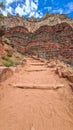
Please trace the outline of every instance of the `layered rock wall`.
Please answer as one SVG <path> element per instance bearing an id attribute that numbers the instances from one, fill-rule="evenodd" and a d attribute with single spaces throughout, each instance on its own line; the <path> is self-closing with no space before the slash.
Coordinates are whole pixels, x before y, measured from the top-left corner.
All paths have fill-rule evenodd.
<path id="1" fill-rule="evenodd" d="M 8 44 L 18 51 L 24 54 L 37 55 L 41 57 L 47 58 L 51 57 L 52 58 L 57 58 L 67 60 L 69 60 L 73 62 L 73 19 L 68 19 L 66 15 L 60 15 L 46 14 L 43 18 L 39 19 L 31 18 L 27 19 L 23 17 L 15 16 L 13 16 L 9 15 L 2 20 L 1 19 L 0 24 L 5 28 L 3 33 L 2 34 L 4 33 L 4 35 L 9 41 L 10 42 L 6 44 Z"/>
<path id="2" fill-rule="evenodd" d="M 60 15 L 58 14 L 46 14 L 43 18 L 39 19 L 36 19 L 32 17 L 28 19 L 24 18 L 25 17 L 20 17 L 17 15 L 18 16 L 13 16 L 9 15 L 2 20 L 0 22 L 1 25 L 6 27 L 7 28 L 18 26 L 23 26 L 27 28 L 30 32 L 34 32 L 36 30 L 41 26 L 47 25 L 51 26 L 65 22 L 68 23 L 73 29 L 73 19 L 68 18 L 65 14 Z"/>

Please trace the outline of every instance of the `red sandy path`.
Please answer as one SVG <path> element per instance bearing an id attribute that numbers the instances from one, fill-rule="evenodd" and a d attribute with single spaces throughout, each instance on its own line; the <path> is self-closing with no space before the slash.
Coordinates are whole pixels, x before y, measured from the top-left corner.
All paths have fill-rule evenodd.
<path id="1" fill-rule="evenodd" d="M 26 58 L 27 62 L 23 67 L 19 67 L 12 77 L 4 82 L 1 87 L 0 90 L 0 130 L 73 130 L 73 104 L 72 93 L 67 81 L 64 80 L 66 79 L 61 79 L 53 72 L 51 68 L 47 68 L 45 62 L 44 63 L 40 61 L 32 59 L 33 58 Z"/>

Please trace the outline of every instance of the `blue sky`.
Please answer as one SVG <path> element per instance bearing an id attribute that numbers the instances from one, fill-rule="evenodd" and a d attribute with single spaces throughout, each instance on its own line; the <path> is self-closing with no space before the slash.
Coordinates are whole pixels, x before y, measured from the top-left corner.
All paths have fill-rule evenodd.
<path id="1" fill-rule="evenodd" d="M 55 13 L 62 14 L 67 14 L 69 18 L 70 17 L 73 18 L 73 0 L 0 0 L 1 3 L 1 1 L 4 2 L 5 6 L 5 10 L 3 11 L 1 10 L 4 15 L 8 15 L 6 14 L 9 13 L 13 15 L 18 14 L 21 16 L 29 17 L 33 16 L 37 18 L 41 18 L 46 12 L 57 14 Z"/>

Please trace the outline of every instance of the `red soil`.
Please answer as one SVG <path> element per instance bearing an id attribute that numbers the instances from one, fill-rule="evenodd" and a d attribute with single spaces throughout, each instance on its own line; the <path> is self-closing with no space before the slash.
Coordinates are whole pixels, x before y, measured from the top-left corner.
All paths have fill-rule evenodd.
<path id="1" fill-rule="evenodd" d="M 42 62 L 42 61 L 31 58 L 26 58 L 26 64 L 19 66 L 15 69 L 14 74 L 11 78 L 7 79 L 5 82 L 1 83 L 0 88 L 0 130 L 73 130 L 73 100 L 71 88 L 69 86 L 69 82 L 66 80 L 62 78 L 60 78 L 54 73 L 54 69 L 56 68 L 49 68 L 45 65 L 47 61 Z"/>

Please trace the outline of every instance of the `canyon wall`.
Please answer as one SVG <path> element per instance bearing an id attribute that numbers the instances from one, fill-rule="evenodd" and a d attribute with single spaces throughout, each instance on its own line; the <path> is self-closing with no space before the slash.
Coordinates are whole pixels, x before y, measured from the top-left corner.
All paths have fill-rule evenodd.
<path id="1" fill-rule="evenodd" d="M 7 28 L 18 26 L 22 26 L 26 27 L 29 31 L 29 32 L 33 32 L 39 28 L 41 26 L 47 25 L 51 26 L 65 22 L 68 23 L 73 29 L 73 19 L 67 17 L 67 15 L 63 14 L 47 14 L 49 13 L 45 14 L 42 18 L 38 19 L 33 18 L 35 17 L 27 18 L 27 19 L 24 17 L 19 17 L 18 15 L 14 16 L 11 16 L 9 13 L 7 17 L 3 17 L 5 18 L 2 20 L 0 20 L 0 25 L 5 26 Z"/>
<path id="2" fill-rule="evenodd" d="M 15 16 L 11 16 L 9 13 L 8 16 L 0 20 L 0 25 L 4 27 L 3 33 L 1 29 L 0 31 L 0 35 L 4 35 L 4 37 L 8 39 L 8 43 L 6 40 L 6 44 L 7 44 L 18 51 L 18 52 L 29 55 L 37 55 L 38 57 L 50 59 L 48 58 L 58 58 L 65 61 L 69 61 L 73 63 L 73 19 L 68 18 L 67 16 L 62 14 L 63 15 L 55 14 L 46 14 L 44 17 L 40 19 L 36 19 L 32 17 L 27 19 L 23 17 L 19 17 L 18 15 Z"/>

